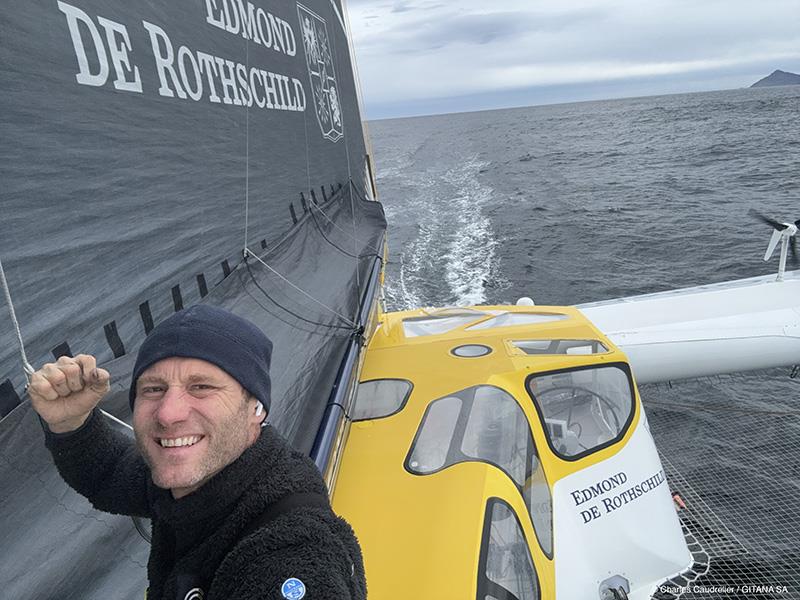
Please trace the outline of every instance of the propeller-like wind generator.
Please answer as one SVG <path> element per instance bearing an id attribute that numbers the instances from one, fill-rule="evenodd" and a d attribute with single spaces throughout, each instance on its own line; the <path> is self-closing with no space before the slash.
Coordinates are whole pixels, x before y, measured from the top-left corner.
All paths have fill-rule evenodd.
<path id="1" fill-rule="evenodd" d="M 781 253 L 777 281 L 782 281 L 786 266 L 789 248 L 791 249 L 793 265 L 798 266 L 797 241 L 796 235 L 800 226 L 800 219 L 793 223 L 779 222 L 764 215 L 753 209 L 749 210 L 750 215 L 771 226 L 773 229 L 772 235 L 764 257 L 764 261 L 770 260 L 780 240 L 781 246 Z"/>

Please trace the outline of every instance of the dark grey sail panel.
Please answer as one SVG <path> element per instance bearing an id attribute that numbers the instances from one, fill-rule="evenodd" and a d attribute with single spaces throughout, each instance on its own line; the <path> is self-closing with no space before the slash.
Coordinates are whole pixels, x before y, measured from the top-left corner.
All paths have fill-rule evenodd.
<path id="1" fill-rule="evenodd" d="M 2 24 L 3 82 L 1 167 L 3 176 L 0 251 L 31 361 L 38 364 L 52 358 L 52 350 L 65 345 L 71 352 L 95 352 L 103 363 L 137 348 L 149 321 L 158 322 L 180 305 L 197 303 L 241 262 L 245 243 L 253 252 L 273 251 L 281 239 L 305 235 L 309 242 L 293 250 L 298 255 L 282 274 L 290 281 L 336 252 L 317 256 L 314 235 L 327 242 L 318 225 L 330 226 L 327 212 L 348 222 L 332 227 L 344 252 L 361 257 L 319 269 L 337 279 L 310 293 L 337 294 L 335 311 L 353 315 L 359 295 L 349 280 L 354 273 L 358 284 L 368 268 L 364 250 L 373 246 L 385 226 L 379 209 L 361 210 L 351 194 L 350 179 L 363 191 L 365 148 L 347 41 L 334 2 L 221 2 L 129 3 L 86 0 L 71 3 L 32 2 L 4 12 Z M 4 318 L 0 332 L 0 380 L 9 380 L 18 396 L 24 384 L 11 325 Z M 314 217 L 313 230 L 296 225 L 316 203 L 327 207 Z M 233 17 L 238 6 L 255 19 L 244 36 L 224 29 L 244 29 L 242 17 Z M 271 96 L 265 82 L 278 82 Z M 280 99 L 268 108 L 265 98 Z M 346 300 L 336 289 L 348 289 Z M 330 103 L 335 89 L 336 111 Z"/>
<path id="2" fill-rule="evenodd" d="M 129 423 L 127 388 L 132 362 L 146 331 L 180 307 L 205 302 L 227 308 L 258 323 L 273 340 L 273 406 L 268 419 L 301 450 L 310 452 L 353 327 L 368 277 L 382 249 L 385 220 L 380 204 L 364 199 L 366 152 L 348 44 L 338 3 L 327 0 L 290 1 L 186 0 L 173 2 L 76 0 L 61 3 L 38 0 L 7 8 L 0 19 L 0 140 L 0 253 L 30 361 L 38 366 L 62 353 L 93 353 L 113 375 L 108 410 Z M 61 485 L 42 443 L 42 435 L 26 401 L 16 337 L 5 306 L 0 306 L 0 505 L 0 541 L 14 556 L 0 565 L 0 585 L 14 583 L 15 597 L 141 597 L 146 576 L 139 564 L 148 551 L 127 520 L 103 516 Z M 245 246 L 256 256 L 243 260 Z"/>
<path id="3" fill-rule="evenodd" d="M 43 598 L 58 598 L 78 600 L 85 598 L 142 598 L 146 582 L 146 567 L 149 548 L 136 531 L 130 518 L 96 511 L 80 496 L 65 484 L 55 469 L 43 442 L 43 435 L 36 416 L 27 403 L 20 406 L 4 420 L 0 432 L 0 479 L 4 483 L 0 498 L 0 545 L 3 549 L 3 558 L 0 562 L 0 581 L 2 585 L 2 597 L 18 600 L 37 600 Z"/>

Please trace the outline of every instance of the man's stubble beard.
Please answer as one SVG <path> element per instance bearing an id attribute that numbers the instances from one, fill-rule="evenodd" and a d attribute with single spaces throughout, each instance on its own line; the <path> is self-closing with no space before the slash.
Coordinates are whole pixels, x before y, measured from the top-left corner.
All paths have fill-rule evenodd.
<path id="1" fill-rule="evenodd" d="M 187 478 L 181 477 L 176 481 L 169 478 L 162 478 L 158 470 L 154 468 L 154 461 L 146 444 L 141 440 L 141 436 L 135 432 L 136 443 L 139 451 L 150 469 L 152 480 L 156 486 L 164 489 L 181 488 L 190 488 L 204 483 L 237 459 L 248 446 L 249 434 L 247 411 L 247 403 L 243 401 L 240 410 L 211 431 L 204 431 L 207 441 L 207 446 L 204 454 Z M 165 429 L 157 427 L 155 431 L 147 432 L 148 437 L 164 433 Z M 208 436 L 209 432 L 213 434 L 211 440 Z"/>

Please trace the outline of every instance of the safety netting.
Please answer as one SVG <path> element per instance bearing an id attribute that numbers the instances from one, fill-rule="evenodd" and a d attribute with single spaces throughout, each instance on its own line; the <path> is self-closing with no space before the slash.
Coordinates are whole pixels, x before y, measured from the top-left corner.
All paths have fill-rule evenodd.
<path id="1" fill-rule="evenodd" d="M 684 572 L 663 583 L 652 597 L 657 600 L 743 599 L 782 600 L 800 597 L 800 412 L 796 404 L 800 381 L 790 378 L 785 370 L 768 371 L 677 383 L 642 386 L 641 394 L 672 492 L 677 495 L 676 505 L 686 541 L 693 557 L 693 564 Z"/>

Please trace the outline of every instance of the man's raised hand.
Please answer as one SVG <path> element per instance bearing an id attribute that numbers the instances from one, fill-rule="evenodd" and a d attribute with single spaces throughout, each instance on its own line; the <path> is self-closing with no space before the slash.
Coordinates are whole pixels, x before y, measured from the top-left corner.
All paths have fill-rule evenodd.
<path id="1" fill-rule="evenodd" d="M 61 433 L 75 430 L 83 424 L 98 403 L 109 390 L 110 375 L 107 371 L 96 366 L 96 360 L 93 356 L 81 354 L 73 358 L 62 356 L 54 363 L 47 363 L 33 374 L 29 383 L 28 392 L 33 407 L 54 433 Z"/>

